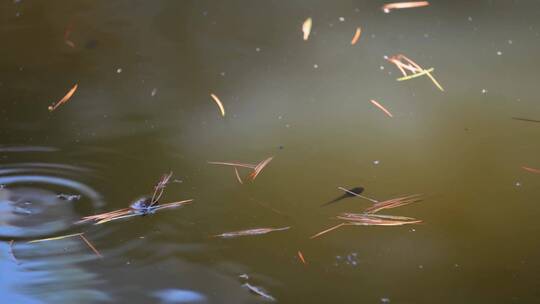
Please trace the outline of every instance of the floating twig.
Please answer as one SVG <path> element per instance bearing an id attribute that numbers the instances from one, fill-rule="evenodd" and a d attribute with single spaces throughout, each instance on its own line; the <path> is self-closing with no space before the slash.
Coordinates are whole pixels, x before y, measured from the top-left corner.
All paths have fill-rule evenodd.
<path id="1" fill-rule="evenodd" d="M 540 174 L 540 169 L 531 168 L 531 167 L 522 166 L 521 168 L 524 170 L 528 171 L 529 172 Z"/>
<path id="2" fill-rule="evenodd" d="M 92 251 L 100 258 L 104 257 L 100 254 L 100 253 L 90 242 L 84 235 L 84 234 L 81 233 L 80 236 L 81 238 Z"/>
<path id="3" fill-rule="evenodd" d="M 303 23 L 302 28 L 303 36 L 303 40 L 305 41 L 309 39 L 309 36 L 311 32 L 312 24 L 312 18 L 307 18 Z"/>
<path id="4" fill-rule="evenodd" d="M 214 101 L 215 101 L 219 108 L 222 116 L 224 117 L 225 115 L 225 110 L 223 105 L 219 98 L 214 94 L 210 94 L 210 95 Z"/>
<path id="5" fill-rule="evenodd" d="M 428 6 L 430 2 L 426 1 L 416 1 L 414 2 L 403 2 L 389 3 L 382 6 L 382 10 L 386 13 L 390 13 L 391 10 L 400 9 L 414 8 Z"/>
<path id="6" fill-rule="evenodd" d="M 70 99 L 77 89 L 78 88 L 78 84 L 75 84 L 62 99 L 48 107 L 48 110 L 52 112 L 53 111 L 60 106 L 65 103 Z"/>
<path id="7" fill-rule="evenodd" d="M 259 228 L 244 230 L 231 232 L 221 233 L 223 234 L 214 235 L 214 237 L 229 238 L 231 238 L 245 236 L 259 235 L 266 234 L 271 232 L 288 230 L 291 227 L 287 226 L 289 227 L 275 228 Z"/>
<path id="8" fill-rule="evenodd" d="M 384 107 L 376 101 L 374 100 L 370 100 L 371 103 L 381 110 L 387 115 L 391 118 L 394 116 Z"/>
<path id="9" fill-rule="evenodd" d="M 351 41 L 351 45 L 355 45 L 359 39 L 361 35 L 362 29 L 361 31 L 361 27 L 357 27 L 354 35 Z"/>
<path id="10" fill-rule="evenodd" d="M 307 263 L 301 251 L 297 251 L 299 252 L 297 253 L 300 260 L 304 265 L 307 265 Z"/>
<path id="11" fill-rule="evenodd" d="M 396 67 L 400 70 L 404 77 L 398 78 L 398 81 L 406 80 L 418 77 L 418 76 L 427 75 L 439 90 L 444 91 L 443 87 L 439 83 L 434 77 L 431 73 L 433 68 L 428 69 L 424 69 L 419 65 L 404 55 L 398 54 L 387 58 L 388 61 L 396 65 Z M 406 70 L 412 73 L 412 75 L 408 75 Z"/>

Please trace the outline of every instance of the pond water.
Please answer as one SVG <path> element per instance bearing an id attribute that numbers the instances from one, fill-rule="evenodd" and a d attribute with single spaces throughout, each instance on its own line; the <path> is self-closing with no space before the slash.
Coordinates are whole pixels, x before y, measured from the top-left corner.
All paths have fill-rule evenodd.
<path id="1" fill-rule="evenodd" d="M 540 123 L 512 118 L 540 120 L 537 65 L 540 46 L 539 1 L 429 1 L 431 6 L 382 12 L 383 1 L 50 1 L 17 0 L 0 3 L 0 97 L 0 303 L 262 303 L 272 301 L 250 290 L 251 285 L 281 303 L 527 303 L 539 302 L 540 212 L 540 155 Z M 342 222 L 335 217 L 343 212 L 360 213 L 373 203 L 352 196 L 321 208 L 346 190 L 362 186 L 366 197 L 382 200 L 418 193 L 423 201 L 380 212 L 423 220 L 421 224 L 397 226 L 344 226 L 312 240 L 312 235 Z M 99 225 L 74 223 L 83 217 L 124 208 L 143 195 L 151 195 L 162 173 L 174 172 L 159 204 L 194 199 L 189 205 Z M 395 65 L 384 58 L 402 53 L 428 70 L 445 89 L 441 92 L 427 76 L 396 82 L 402 75 Z M 240 185 L 232 167 L 207 164 L 211 161 L 257 163 L 273 155 L 273 159 L 252 182 L 247 177 L 252 169 L 239 167 Z M 266 227 L 291 229 L 260 235 L 216 239 L 220 233 Z M 100 251 L 101 259 L 78 237 L 33 243 L 28 241 L 81 233 Z M 78 88 L 69 101 L 50 113 L 47 108 L 77 84 Z M 303 41 L 302 24 L 309 16 L 314 21 L 308 41 Z M 209 94 L 219 96 L 226 113 L 224 117 Z M 363 30 L 357 44 L 350 45 L 357 26 Z M 391 117 L 369 102 L 377 101 L 394 116 Z"/>

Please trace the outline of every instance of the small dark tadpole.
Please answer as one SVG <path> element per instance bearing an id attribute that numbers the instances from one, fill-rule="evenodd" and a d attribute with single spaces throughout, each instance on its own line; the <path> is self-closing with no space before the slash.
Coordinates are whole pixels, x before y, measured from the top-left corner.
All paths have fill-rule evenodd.
<path id="1" fill-rule="evenodd" d="M 364 191 L 364 188 L 362 187 L 357 187 L 347 190 L 349 191 L 338 197 L 333 200 L 321 205 L 321 207 L 329 205 L 339 201 L 343 199 L 352 197 L 356 196 L 354 194 L 360 194 Z M 348 192 L 353 192 L 351 193 Z"/>

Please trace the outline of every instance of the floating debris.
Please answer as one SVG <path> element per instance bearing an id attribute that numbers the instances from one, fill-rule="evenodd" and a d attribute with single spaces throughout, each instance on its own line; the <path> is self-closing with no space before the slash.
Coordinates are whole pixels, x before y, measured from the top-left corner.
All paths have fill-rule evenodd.
<path id="1" fill-rule="evenodd" d="M 382 10 L 386 13 L 390 13 L 391 10 L 400 9 L 414 8 L 428 6 L 430 2 L 426 1 L 416 1 L 414 2 L 403 2 L 389 3 L 382 6 Z"/>
<path id="2" fill-rule="evenodd" d="M 48 107 L 48 110 L 52 112 L 53 111 L 60 106 L 65 103 L 70 99 L 77 89 L 78 88 L 78 84 L 75 84 L 72 88 L 62 99 Z"/>
<path id="3" fill-rule="evenodd" d="M 401 216 L 384 215 L 361 213 L 360 214 L 354 213 L 343 213 L 336 217 L 341 220 L 346 220 L 348 225 L 378 226 L 399 226 L 409 224 L 421 223 L 423 221 L 412 218 Z"/>
<path id="4" fill-rule="evenodd" d="M 154 187 L 154 191 L 151 198 L 144 197 L 131 204 L 129 208 L 125 208 L 100 214 L 84 217 L 76 223 L 79 224 L 92 221 L 96 225 L 105 223 L 116 220 L 129 218 L 135 216 L 143 216 L 148 214 L 152 214 L 162 209 L 173 208 L 185 205 L 191 203 L 193 199 L 186 200 L 170 203 L 160 205 L 159 200 L 162 196 L 165 188 L 172 176 L 172 172 L 162 175 L 159 181 Z"/>
<path id="5" fill-rule="evenodd" d="M 333 226 L 314 235 L 309 238 L 312 239 L 313 239 L 325 234 L 329 232 L 339 228 L 346 225 L 350 225 L 347 223 L 340 223 L 340 224 Z"/>
<path id="6" fill-rule="evenodd" d="M 366 209 L 365 209 L 364 213 L 371 214 L 376 213 L 381 210 L 394 208 L 421 201 L 422 200 L 418 197 L 422 195 L 420 194 L 415 194 L 407 196 L 396 198 L 380 202 L 375 203 L 374 205 Z"/>
<path id="7" fill-rule="evenodd" d="M 273 156 L 262 161 L 257 164 L 253 164 L 234 162 L 224 162 L 212 161 L 208 161 L 209 164 L 220 165 L 230 166 L 234 167 L 237 177 L 240 183 L 243 183 L 240 178 L 237 168 L 238 167 L 252 169 L 252 173 L 250 173 L 249 178 L 251 178 L 251 180 L 255 180 L 255 179 L 260 173 L 268 164 L 273 158 Z"/>
<path id="8" fill-rule="evenodd" d="M 66 29 L 66 31 L 64 33 L 64 40 L 65 44 L 72 48 L 75 48 L 75 43 L 70 40 L 69 38 L 71 34 L 72 30 L 72 26 L 70 23 Z"/>
<path id="9" fill-rule="evenodd" d="M 307 41 L 311 32 L 312 24 L 312 18 L 307 18 L 304 22 L 302 26 L 303 38 L 304 41 Z"/>
<path id="10" fill-rule="evenodd" d="M 81 237 L 81 238 L 92 251 L 100 258 L 104 257 L 100 254 L 100 253 L 91 243 L 83 234 L 78 235 Z"/>
<path id="11" fill-rule="evenodd" d="M 370 100 L 371 103 L 381 110 L 387 115 L 391 118 L 394 116 L 384 107 L 376 101 L 374 100 Z"/>
<path id="12" fill-rule="evenodd" d="M 214 94 L 210 94 L 210 95 L 214 101 L 215 101 L 219 108 L 222 116 L 224 117 L 225 115 L 225 110 L 223 105 L 219 98 Z"/>
<path id="13" fill-rule="evenodd" d="M 236 177 L 240 184 L 243 184 L 243 182 L 236 167 L 234 167 Z"/>
<path id="14" fill-rule="evenodd" d="M 301 251 L 298 251 L 297 253 L 300 260 L 304 265 L 307 265 L 307 263 Z"/>
<path id="15" fill-rule="evenodd" d="M 420 76 L 427 75 L 439 90 L 444 91 L 443 87 L 441 86 L 431 73 L 433 70 L 433 68 L 428 69 L 424 69 L 419 65 L 404 55 L 398 53 L 397 55 L 386 58 L 389 62 L 394 64 L 400 70 L 403 75 L 403 77 L 397 79 L 397 81 L 402 81 L 411 79 L 416 78 Z M 411 75 L 407 74 L 406 70 L 412 73 Z"/>
<path id="16" fill-rule="evenodd" d="M 72 237 L 81 235 L 83 233 L 74 233 L 76 234 L 71 234 L 55 237 L 40 239 L 33 240 L 31 241 L 26 242 L 28 243 L 34 243 L 50 241 L 59 240 Z"/>
<path id="17" fill-rule="evenodd" d="M 245 287 L 252 292 L 268 300 L 272 301 L 276 301 L 276 299 L 267 293 L 261 288 L 256 286 L 254 286 L 248 283 L 245 283 L 241 286 Z"/>
<path id="18" fill-rule="evenodd" d="M 534 173 L 540 174 L 540 169 L 531 168 L 531 167 L 522 166 L 521 168 L 526 171 Z"/>
<path id="19" fill-rule="evenodd" d="M 362 30 L 360 29 L 362 28 L 358 27 L 357 26 L 356 31 L 351 41 L 351 45 L 355 45 L 359 39 L 361 35 Z"/>
<path id="20" fill-rule="evenodd" d="M 239 237 L 244 236 L 249 236 L 266 234 L 271 232 L 287 230 L 291 228 L 288 226 L 289 227 L 275 228 L 258 228 L 245 230 L 230 232 L 223 233 L 218 235 L 214 235 L 214 237 L 229 238 Z"/>
<path id="21" fill-rule="evenodd" d="M 80 200 L 81 196 L 81 195 L 64 194 L 62 193 L 57 195 L 57 198 L 68 201 L 75 201 Z"/>

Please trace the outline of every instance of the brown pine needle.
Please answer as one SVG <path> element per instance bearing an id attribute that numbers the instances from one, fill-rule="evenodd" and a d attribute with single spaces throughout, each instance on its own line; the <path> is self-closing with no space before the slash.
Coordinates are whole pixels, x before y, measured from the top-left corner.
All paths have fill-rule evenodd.
<path id="1" fill-rule="evenodd" d="M 273 158 L 273 156 L 262 161 L 256 166 L 254 170 L 250 175 L 250 176 L 253 181 L 268 164 Z"/>
<path id="2" fill-rule="evenodd" d="M 232 166 L 237 167 L 242 167 L 251 169 L 255 169 L 257 166 L 258 165 L 244 163 L 232 162 L 222 162 L 208 161 L 209 164 L 222 165 Z"/>
<path id="3" fill-rule="evenodd" d="M 72 237 L 81 235 L 83 233 L 75 233 L 77 234 L 72 234 L 55 237 L 40 239 L 29 241 L 26 243 L 33 243 L 49 241 L 58 240 Z"/>
<path id="4" fill-rule="evenodd" d="M 229 232 L 224 233 L 216 235 L 213 237 L 230 238 L 245 236 L 259 235 L 266 234 L 271 232 L 288 230 L 291 227 L 287 226 L 289 227 L 273 228 L 258 228 L 245 230 Z"/>
<path id="5" fill-rule="evenodd" d="M 359 39 L 361 35 L 362 30 L 360 29 L 362 28 L 358 27 L 357 26 L 356 31 L 351 41 L 351 45 L 355 45 Z"/>
<path id="6" fill-rule="evenodd" d="M 385 13 L 389 13 L 391 10 L 400 9 L 414 8 L 428 6 L 430 2 L 426 1 L 417 1 L 415 2 L 404 2 L 390 3 L 383 5 L 382 9 Z"/>
<path id="7" fill-rule="evenodd" d="M 92 251 L 100 258 L 104 257 L 100 254 L 100 253 L 90 242 L 82 233 L 79 235 L 81 238 Z"/>
<path id="8" fill-rule="evenodd" d="M 540 174 L 540 169 L 531 168 L 531 167 L 522 166 L 522 170 L 523 169 L 529 172 Z"/>
<path id="9" fill-rule="evenodd" d="M 298 251 L 298 256 L 301 262 L 305 265 L 307 265 L 307 263 L 301 251 Z"/>
<path id="10" fill-rule="evenodd" d="M 235 174 L 237 179 L 240 184 L 243 184 L 243 182 L 236 167 L 234 167 Z"/>
<path id="11" fill-rule="evenodd" d="M 370 214 L 375 213 L 381 210 L 386 209 L 390 209 L 410 204 L 412 203 L 421 201 L 420 196 L 420 194 L 413 194 L 415 195 L 411 195 L 392 199 L 376 203 L 370 207 L 366 209 L 365 209 L 364 213 Z"/>
<path id="12" fill-rule="evenodd" d="M 225 115 L 225 110 L 223 105 L 219 98 L 214 94 L 210 94 L 210 95 L 214 101 L 215 101 L 219 108 L 222 116 L 224 117 Z"/>
<path id="13" fill-rule="evenodd" d="M 345 225 L 347 225 L 347 223 L 341 223 L 337 225 L 329 228 L 314 235 L 310 237 L 310 239 L 314 239 L 322 235 L 339 228 Z"/>
<path id="14" fill-rule="evenodd" d="M 302 26 L 303 38 L 304 41 L 307 41 L 311 32 L 312 24 L 312 18 L 307 18 L 304 22 Z"/>
<path id="15" fill-rule="evenodd" d="M 374 100 L 370 100 L 373 105 L 374 105 L 381 110 L 387 115 L 391 118 L 394 116 L 384 107 L 376 101 Z"/>
<path id="16" fill-rule="evenodd" d="M 75 84 L 72 88 L 62 99 L 48 107 L 48 110 L 52 112 L 53 111 L 60 106 L 65 103 L 70 99 L 77 89 L 78 88 L 78 84 Z"/>

